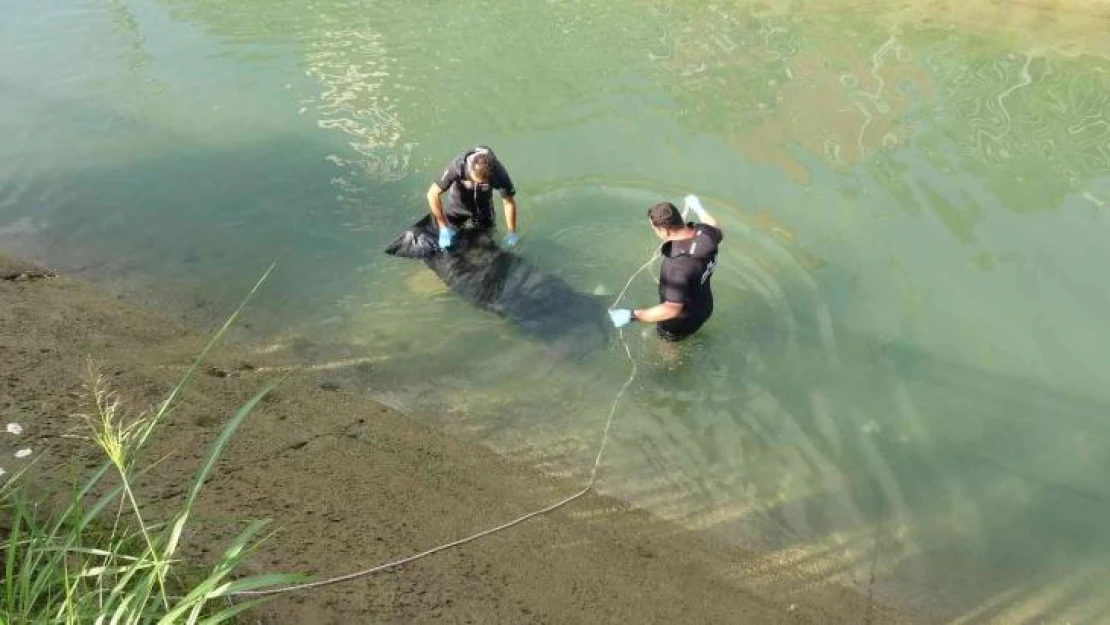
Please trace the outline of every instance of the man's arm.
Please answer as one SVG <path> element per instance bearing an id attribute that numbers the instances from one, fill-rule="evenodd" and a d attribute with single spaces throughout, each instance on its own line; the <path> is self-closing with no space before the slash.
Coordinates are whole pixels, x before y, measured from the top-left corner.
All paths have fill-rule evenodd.
<path id="1" fill-rule="evenodd" d="M 439 187 L 437 183 L 432 183 L 427 192 L 427 199 L 430 211 L 439 228 L 447 227 L 447 223 L 442 205 L 441 196 L 444 190 Z"/>
<path id="2" fill-rule="evenodd" d="M 706 212 L 704 210 L 698 215 L 700 223 L 704 223 L 715 228 L 720 229 L 720 226 L 718 221 Z"/>
<path id="3" fill-rule="evenodd" d="M 699 221 L 715 228 L 720 229 L 719 222 L 708 213 L 701 204 L 697 196 L 693 195 L 689 195 L 684 198 L 684 207 L 695 213 Z"/>
<path id="4" fill-rule="evenodd" d="M 652 323 L 664 321 L 676 318 L 681 315 L 683 308 L 683 303 L 671 302 L 667 301 L 649 308 L 632 310 L 632 319 L 648 323 Z"/>
<path id="5" fill-rule="evenodd" d="M 517 206 L 515 200 L 515 196 L 502 196 L 502 201 L 505 214 L 506 226 L 509 233 L 515 233 L 516 229 Z"/>
<path id="6" fill-rule="evenodd" d="M 690 274 L 691 268 L 686 262 L 681 264 L 664 261 L 660 274 L 661 294 L 661 303 L 649 308 L 631 311 L 633 319 L 651 323 L 674 319 L 682 314 L 686 297 L 689 292 L 692 278 Z"/>
<path id="7" fill-rule="evenodd" d="M 430 211 L 439 228 L 443 229 L 449 225 L 446 219 L 440 196 L 454 184 L 462 179 L 463 173 L 463 162 L 461 157 L 457 157 L 448 164 L 440 176 L 432 183 L 427 192 L 427 200 Z"/>
<path id="8" fill-rule="evenodd" d="M 492 179 L 492 183 L 495 188 L 499 189 L 505 214 L 506 226 L 509 234 L 515 233 L 517 224 L 517 205 L 515 199 L 516 190 L 512 180 L 507 170 L 500 161 L 495 162 Z"/>

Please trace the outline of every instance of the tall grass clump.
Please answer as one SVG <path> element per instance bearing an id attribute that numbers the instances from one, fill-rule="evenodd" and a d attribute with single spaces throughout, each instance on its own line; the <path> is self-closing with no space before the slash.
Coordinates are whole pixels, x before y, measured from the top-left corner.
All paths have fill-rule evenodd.
<path id="1" fill-rule="evenodd" d="M 221 452 L 244 419 L 278 382 L 269 385 L 237 410 L 210 445 L 196 471 L 189 489 L 167 521 L 155 523 L 148 518 L 148 510 L 134 488 L 151 465 L 138 462 L 140 452 L 177 402 L 201 362 L 238 316 L 273 268 L 272 264 L 157 408 L 134 416 L 126 414 L 117 396 L 91 366 L 87 384 L 90 410 L 83 416 L 91 438 L 105 457 L 103 463 L 84 480 L 76 482 L 60 505 L 47 494 L 33 493 L 17 473 L 0 486 L 0 531 L 6 532 L 0 574 L 0 615 L 5 623 L 134 624 L 221 623 L 254 606 L 258 601 L 232 602 L 238 592 L 297 581 L 300 576 L 271 574 L 242 577 L 236 574 L 245 558 L 259 543 L 266 521 L 252 521 L 229 544 L 212 567 L 206 571 L 182 561 L 177 554 L 179 543 L 199 494 Z"/>

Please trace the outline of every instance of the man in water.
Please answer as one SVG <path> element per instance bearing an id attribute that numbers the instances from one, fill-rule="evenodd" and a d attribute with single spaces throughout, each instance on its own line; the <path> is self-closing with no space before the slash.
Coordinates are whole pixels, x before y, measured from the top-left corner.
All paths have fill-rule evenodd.
<path id="1" fill-rule="evenodd" d="M 527 336 L 539 340 L 562 356 L 580 358 L 604 346 L 611 334 L 605 321 L 605 305 L 597 296 L 580 292 L 556 275 L 547 273 L 504 247 L 516 244 L 516 205 L 513 198 L 515 190 L 509 176 L 488 147 L 479 147 L 467 151 L 454 159 L 427 192 L 429 211 L 384 249 L 389 255 L 422 260 L 455 295 L 479 308 L 509 321 Z M 508 225 L 508 234 L 503 247 L 494 238 L 493 188 L 500 191 Z M 447 202 L 441 202 L 441 194 L 449 193 Z"/>
<path id="2" fill-rule="evenodd" d="M 479 146 L 467 150 L 452 160 L 439 178 L 428 188 L 427 199 L 431 214 L 438 228 L 438 244 L 441 249 L 446 250 L 451 248 L 459 228 L 467 227 L 479 230 L 492 230 L 495 222 L 492 201 L 492 189 L 499 190 L 504 208 L 507 232 L 504 242 L 509 248 L 517 243 L 515 189 L 508 173 L 488 146 Z M 440 197 L 445 192 L 449 193 L 446 211 Z"/>
<path id="3" fill-rule="evenodd" d="M 697 196 L 689 195 L 685 199 L 685 206 L 695 214 L 700 221 L 684 223 L 678 208 L 667 201 L 650 207 L 648 214 L 653 231 L 664 241 L 661 250 L 663 258 L 659 282 L 660 303 L 649 308 L 609 310 L 609 314 L 614 325 L 619 328 L 633 321 L 656 323 L 659 336 L 666 341 L 680 341 L 696 332 L 712 316 L 713 300 L 710 281 L 716 262 L 718 245 L 723 238 L 718 222 L 703 209 Z"/>

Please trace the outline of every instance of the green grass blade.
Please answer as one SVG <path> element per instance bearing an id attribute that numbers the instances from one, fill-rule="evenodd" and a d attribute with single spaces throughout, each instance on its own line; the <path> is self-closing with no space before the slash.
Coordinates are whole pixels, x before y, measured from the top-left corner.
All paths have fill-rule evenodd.
<path id="1" fill-rule="evenodd" d="M 207 578 L 203 580 L 171 610 L 159 621 L 160 625 L 169 625 L 177 622 L 189 611 L 215 597 L 220 596 L 220 589 L 224 587 L 219 585 L 226 576 L 231 573 L 238 564 L 247 545 L 250 541 L 269 522 L 265 521 L 253 521 L 235 538 L 222 555 Z"/>
<path id="2" fill-rule="evenodd" d="M 61 529 L 65 524 L 66 520 L 71 514 L 75 514 L 79 512 L 81 503 L 95 487 L 99 485 L 101 481 L 112 467 L 111 463 L 105 461 L 93 475 L 88 478 L 82 488 L 71 497 L 70 502 L 66 510 L 59 516 L 57 521 L 50 530 L 50 535 L 58 535 Z"/>
<path id="3" fill-rule="evenodd" d="M 212 593 L 213 597 L 233 596 L 238 593 L 271 586 L 285 585 L 297 583 L 302 580 L 304 576 L 289 574 L 272 573 L 259 575 L 235 580 L 225 584 Z"/>
<path id="4" fill-rule="evenodd" d="M 285 379 L 285 376 L 267 386 L 239 409 L 232 419 L 224 426 L 216 440 L 211 444 L 202 463 L 195 476 L 186 501 L 182 509 L 181 518 L 173 525 L 173 529 L 167 542 L 167 553 L 173 553 L 176 548 L 186 517 L 190 512 L 216 461 L 229 440 L 244 419 L 257 405 L 261 399 Z"/>
<path id="5" fill-rule="evenodd" d="M 197 603 L 193 606 L 191 610 L 187 621 L 187 625 L 195 625 L 200 617 L 200 614 L 206 602 L 202 601 Z"/>
<path id="6" fill-rule="evenodd" d="M 73 548 L 65 549 L 58 547 L 56 548 L 50 548 L 51 551 L 63 551 L 69 554 L 80 554 L 89 555 L 107 558 L 116 558 L 130 562 L 138 562 L 140 558 L 114 552 L 106 549 L 84 548 Z"/>
<path id="7" fill-rule="evenodd" d="M 93 507 L 83 513 L 80 512 L 80 499 L 97 484 L 111 465 L 106 465 L 86 482 L 85 488 L 75 494 L 68 507 L 59 520 L 45 536 L 60 538 L 64 536 L 64 542 L 60 550 L 52 552 L 43 549 L 35 550 L 44 555 L 51 554 L 42 564 L 38 564 L 38 558 L 35 558 L 35 569 L 46 572 L 57 571 L 64 561 L 65 553 L 79 542 L 85 530 L 107 505 L 120 496 L 123 489 L 122 484 L 113 488 L 99 499 Z M 35 583 L 29 592 L 29 596 L 38 596 L 53 581 L 49 573 L 45 573 L 35 578 Z M 75 515 L 80 515 L 69 527 L 65 527 L 65 520 Z"/>
<path id="8" fill-rule="evenodd" d="M 221 563 L 228 564 L 234 563 L 242 557 L 244 550 L 251 539 L 261 531 L 265 526 L 269 524 L 269 520 L 254 520 L 234 539 L 225 551 L 221 558 Z"/>
<path id="9" fill-rule="evenodd" d="M 146 425 L 138 437 L 135 449 L 136 451 L 143 448 L 150 435 L 169 411 L 174 401 L 188 384 L 197 369 L 210 352 L 240 315 L 247 304 L 277 265 L 275 259 L 250 290 L 233 313 L 227 318 L 222 326 L 208 342 L 164 401 Z"/>
<path id="10" fill-rule="evenodd" d="M 179 513 L 171 527 L 163 556 L 168 557 L 175 553 L 180 537 L 188 518 L 189 510 L 187 506 Z"/>
<path id="11" fill-rule="evenodd" d="M 113 613 L 110 622 L 113 625 L 117 625 L 126 616 L 128 609 L 134 598 L 134 595 L 125 595 L 120 603 Z"/>
<path id="12" fill-rule="evenodd" d="M 184 508 L 191 509 L 197 497 L 218 457 L 236 430 L 248 414 L 250 414 L 260 401 L 283 381 L 286 375 L 266 387 L 258 393 L 239 409 L 232 419 L 225 425 L 217 439 L 210 447 L 203 462 L 196 475 Z"/>
<path id="13" fill-rule="evenodd" d="M 199 625 L 218 625 L 221 623 L 227 622 L 234 618 L 241 613 L 246 611 L 262 603 L 263 599 L 255 599 L 236 604 L 212 615 L 201 621 Z"/>
<path id="14" fill-rule="evenodd" d="M 5 578 L 4 582 L 6 603 L 7 610 L 14 610 L 15 603 L 17 581 L 14 575 L 16 559 L 20 544 L 19 539 L 23 516 L 22 505 L 13 505 L 14 513 L 11 532 L 5 545 Z"/>

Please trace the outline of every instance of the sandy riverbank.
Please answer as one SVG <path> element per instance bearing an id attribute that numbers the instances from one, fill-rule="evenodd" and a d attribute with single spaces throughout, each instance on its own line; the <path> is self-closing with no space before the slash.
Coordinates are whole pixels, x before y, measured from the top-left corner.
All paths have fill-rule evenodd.
<path id="1" fill-rule="evenodd" d="M 222 459 L 197 511 L 201 519 L 187 539 L 187 555 L 200 561 L 224 545 L 246 519 L 271 518 L 277 531 L 250 563 L 256 570 L 307 571 L 323 577 L 346 573 L 465 536 L 549 504 L 578 490 L 580 484 L 554 480 L 508 462 L 476 444 L 451 438 L 422 424 L 420 417 L 402 414 L 351 391 L 335 372 L 297 372 L 250 416 Z M 566 507 L 502 533 L 379 575 L 321 589 L 282 596 L 246 620 L 267 623 L 487 622 L 832 623 L 887 623 L 916 621 L 824 580 L 780 569 L 763 557 L 719 544 L 592 493 Z M 208 336 L 165 314 L 142 309 L 63 276 L 35 278 L 33 268 L 0 258 L 0 319 L 0 410 L 4 419 L 24 424 L 19 444 L 34 449 L 37 479 L 57 480 L 97 460 L 91 445 L 72 435 L 81 433 L 82 375 L 91 356 L 131 408 L 147 408 L 163 398 Z M 167 456 L 143 486 L 147 493 L 168 502 L 180 495 L 210 439 L 243 402 L 275 378 L 288 357 L 228 344 L 218 349 L 150 450 L 152 457 Z"/>

